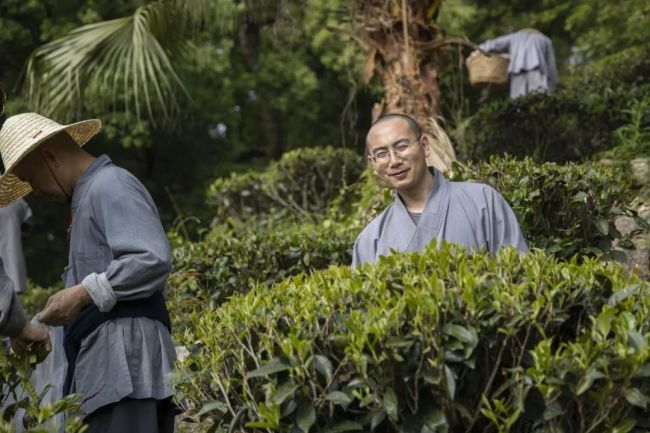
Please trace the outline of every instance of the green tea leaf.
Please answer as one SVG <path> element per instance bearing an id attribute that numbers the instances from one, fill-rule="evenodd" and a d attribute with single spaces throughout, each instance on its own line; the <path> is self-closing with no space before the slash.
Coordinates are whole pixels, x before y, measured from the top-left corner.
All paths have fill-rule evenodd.
<path id="1" fill-rule="evenodd" d="M 624 391 L 624 396 L 626 400 L 631 404 L 638 407 L 645 409 L 650 401 L 650 399 L 645 395 L 637 388 L 626 388 Z"/>
<path id="2" fill-rule="evenodd" d="M 383 400 L 384 409 L 391 420 L 396 421 L 398 420 L 398 400 L 396 395 L 394 391 L 390 386 L 385 389 Z"/>
<path id="3" fill-rule="evenodd" d="M 226 413 L 228 408 L 226 404 L 220 401 L 212 400 L 213 401 L 208 401 L 204 403 L 200 410 L 196 415 L 196 416 L 200 417 L 205 414 L 216 410 L 222 413 Z"/>
<path id="4" fill-rule="evenodd" d="M 278 388 L 271 398 L 271 402 L 277 405 L 281 405 L 287 398 L 293 396 L 298 386 L 293 383 L 289 381 Z"/>
<path id="5" fill-rule="evenodd" d="M 277 357 L 272 359 L 265 364 L 261 366 L 257 369 L 246 374 L 247 378 L 261 377 L 271 375 L 279 372 L 288 370 L 290 366 L 289 367 L 288 363 L 282 358 Z"/>
<path id="6" fill-rule="evenodd" d="M 316 419 L 316 415 L 314 407 L 312 403 L 305 401 L 300 404 L 296 412 L 296 425 L 303 433 L 308 433 L 310 429 L 314 424 Z"/>
<path id="7" fill-rule="evenodd" d="M 352 401 L 351 397 L 344 393 L 339 391 L 332 391 L 325 396 L 326 400 L 339 405 L 345 406 L 349 405 Z"/>
<path id="8" fill-rule="evenodd" d="M 356 431 L 363 430 L 363 426 L 357 422 L 349 421 L 344 421 L 332 426 L 325 429 L 325 433 L 336 433 L 348 431 Z"/>
<path id="9" fill-rule="evenodd" d="M 314 360 L 314 365 L 317 371 L 323 375 L 329 383 L 331 381 L 333 370 L 332 364 L 328 358 L 324 356 L 320 355 L 315 355 Z"/>

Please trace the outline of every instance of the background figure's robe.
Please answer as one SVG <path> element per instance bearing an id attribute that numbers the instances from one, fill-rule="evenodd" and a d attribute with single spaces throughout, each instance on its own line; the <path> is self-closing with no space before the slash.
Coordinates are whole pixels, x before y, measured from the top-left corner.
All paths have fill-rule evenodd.
<path id="1" fill-rule="evenodd" d="M 496 252 L 501 246 L 514 245 L 519 251 L 528 252 L 527 247 L 514 212 L 500 194 L 490 186 L 484 184 L 461 182 L 450 182 L 438 171 L 430 168 L 434 177 L 434 184 L 417 225 L 413 221 L 400 197 L 397 193 L 395 201 L 389 206 L 365 228 L 358 237 L 354 245 L 352 266 L 355 267 L 367 262 L 374 263 L 379 257 L 391 254 L 391 249 L 401 252 L 422 251 L 435 237 L 439 242 L 443 240 L 476 249 L 485 248 L 491 252 Z"/>
<path id="2" fill-rule="evenodd" d="M 164 291 L 171 266 L 170 248 L 153 200 L 142 184 L 129 172 L 114 165 L 108 156 L 104 155 L 96 159 L 77 182 L 72 199 L 72 223 L 70 229 L 70 244 L 69 263 L 63 275 L 66 288 L 82 283 L 100 311 L 110 311 L 117 302 L 151 297 L 156 291 Z M 176 357 L 175 350 L 169 331 L 161 322 L 143 317 L 110 319 L 81 341 L 71 392 L 82 394 L 81 411 L 87 415 L 102 407 L 126 398 L 164 400 L 173 394 L 166 376 L 173 371 Z"/>
<path id="3" fill-rule="evenodd" d="M 513 99 L 533 91 L 546 92 L 552 91 L 558 83 L 558 74 L 552 41 L 546 36 L 538 32 L 523 30 L 480 43 L 480 48 L 485 51 L 509 55 L 509 61 L 508 72 L 510 80 L 510 97 Z"/>
<path id="4" fill-rule="evenodd" d="M 5 273 L 2 260 L 0 257 L 0 336 L 13 336 L 19 333 L 27 323 L 27 319 L 14 290 L 14 285 L 10 278 Z"/>
<path id="5" fill-rule="evenodd" d="M 27 281 L 26 268 L 21 236 L 22 228 L 27 224 L 31 224 L 32 214 L 31 210 L 25 200 L 21 199 L 5 207 L 0 207 L 0 256 L 4 263 L 5 271 L 14 284 L 14 290 L 19 293 L 23 293 L 26 289 L 27 285 Z"/>

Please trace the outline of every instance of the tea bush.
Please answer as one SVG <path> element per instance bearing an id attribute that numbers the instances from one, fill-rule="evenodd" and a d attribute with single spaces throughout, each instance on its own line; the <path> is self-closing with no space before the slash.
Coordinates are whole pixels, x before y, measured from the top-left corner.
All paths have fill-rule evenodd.
<path id="1" fill-rule="evenodd" d="M 623 236 L 616 228 L 614 222 L 619 215 L 627 215 L 635 218 L 640 230 L 649 228 L 647 222 L 640 218 L 629 206 L 633 198 L 630 192 L 629 181 L 620 170 L 589 163 L 582 164 L 568 163 L 564 164 L 548 163 L 538 164 L 528 157 L 522 161 L 505 155 L 504 157 L 491 157 L 488 162 L 467 165 L 455 164 L 450 175 L 450 179 L 480 182 L 489 184 L 501 193 L 514 210 L 526 239 L 530 245 L 544 249 L 565 259 L 577 254 L 588 256 L 603 255 L 609 259 L 623 260 L 622 252 L 611 249 L 614 240 L 621 239 L 623 245 L 630 245 L 629 236 Z"/>
<path id="2" fill-rule="evenodd" d="M 230 177 L 216 180 L 208 190 L 208 202 L 215 210 L 217 222 L 222 223 L 232 220 L 241 221 L 251 217 L 257 219 L 267 217 L 276 220 L 291 218 L 314 222 L 318 219 L 316 214 L 326 211 L 331 200 L 337 197 L 343 187 L 357 181 L 364 168 L 361 156 L 348 149 L 326 147 L 299 149 L 285 153 L 279 161 L 271 163 L 265 171 L 252 171 L 242 174 L 233 173 Z"/>
<path id="3" fill-rule="evenodd" d="M 171 310 L 175 323 L 181 325 L 186 322 L 187 312 L 192 311 L 198 306 L 219 305 L 234 293 L 245 292 L 259 282 L 272 284 L 290 276 L 335 264 L 351 263 L 351 251 L 357 232 L 327 220 L 322 223 L 287 226 L 279 230 L 253 230 L 236 231 L 229 229 L 216 230 L 203 242 L 182 244 L 173 249 L 174 269 L 169 282 L 173 294 Z"/>
<path id="4" fill-rule="evenodd" d="M 650 371 L 648 338 L 650 334 L 650 284 L 628 277 L 622 268 L 592 259 L 560 261 L 540 249 L 523 256 L 508 248 L 495 255 L 466 252 L 463 248 L 444 244 L 439 250 L 435 244 L 423 252 L 389 256 L 353 272 L 347 267 L 332 267 L 309 276 L 300 275 L 271 286 L 261 285 L 244 295 L 236 295 L 219 309 L 196 311 L 182 340 L 190 349 L 190 356 L 181 362 L 176 384 L 196 419 L 213 425 L 212 431 L 342 432 L 347 431 L 409 432 L 641 432 L 650 427 Z"/>
<path id="5" fill-rule="evenodd" d="M 186 312 L 207 301 L 217 306 L 234 293 L 246 292 L 258 282 L 272 284 L 292 275 L 325 268 L 330 265 L 345 265 L 350 263 L 354 240 L 363 227 L 393 200 L 393 193 L 366 170 L 362 182 L 347 187 L 332 203 L 322 222 L 297 224 L 289 222 L 260 226 L 251 223 L 238 230 L 218 226 L 204 241 L 195 243 L 180 242 L 173 251 L 175 267 L 169 286 L 179 295 L 174 297 L 178 319 L 182 321 Z M 636 217 L 640 226 L 647 228 L 647 224 L 626 207 L 630 200 L 627 185 L 619 170 L 593 165 L 544 163 L 540 165 L 529 159 L 521 161 L 510 157 L 494 157 L 488 162 L 470 165 L 455 164 L 449 175 L 452 180 L 474 181 L 488 183 L 503 194 L 514 209 L 529 245 L 545 249 L 561 258 L 568 259 L 574 255 L 597 256 L 622 260 L 620 252 L 611 248 L 614 239 L 629 240 L 617 231 L 613 221 L 619 215 L 626 214 Z"/>
<path id="6" fill-rule="evenodd" d="M 63 430 L 67 433 L 81 433 L 86 430 L 80 417 L 73 415 L 79 411 L 80 403 L 78 395 L 70 395 L 51 404 L 42 404 L 48 389 L 35 389 L 29 381 L 32 368 L 36 360 L 36 355 L 23 358 L 19 358 L 9 353 L 7 348 L 0 344 L 0 403 L 0 432 L 7 433 L 14 432 L 14 418 L 18 410 L 24 410 L 23 427 L 25 433 L 47 433 L 53 431 L 51 425 L 52 421 L 58 414 L 67 413 Z M 19 387 L 24 393 L 18 393 Z"/>

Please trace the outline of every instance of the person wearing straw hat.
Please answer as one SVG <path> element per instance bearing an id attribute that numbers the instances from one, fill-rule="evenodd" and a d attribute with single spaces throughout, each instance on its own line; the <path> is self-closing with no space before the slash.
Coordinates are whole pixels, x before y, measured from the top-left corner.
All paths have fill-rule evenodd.
<path id="1" fill-rule="evenodd" d="M 170 248 L 154 202 L 144 187 L 131 173 L 114 165 L 108 156 L 94 157 L 82 148 L 100 130 L 101 122 L 95 118 L 64 126 L 35 112 L 8 117 L 0 132 L 0 152 L 6 171 L 0 178 L 0 206 L 4 206 L 32 192 L 47 199 L 70 203 L 71 222 L 68 228 L 69 258 L 63 276 L 65 288 L 51 296 L 38 317 L 42 323 L 52 326 L 65 326 L 64 345 L 68 366 L 63 393 L 81 393 L 81 409 L 91 433 L 104 432 L 141 433 L 174 431 L 174 408 L 171 401 L 172 389 L 165 377 L 172 372 L 176 354 L 170 333 L 170 321 L 163 294 L 171 267 Z"/>
<path id="2" fill-rule="evenodd" d="M 508 73 L 510 81 L 510 97 L 513 99 L 531 92 L 552 92 L 558 83 L 558 75 L 552 40 L 537 30 L 530 28 L 526 28 L 516 32 L 485 41 L 478 46 L 484 51 L 509 55 Z"/>
<path id="3" fill-rule="evenodd" d="M 389 114 L 377 120 L 371 127 L 366 136 L 368 161 L 377 177 L 395 190 L 395 201 L 364 228 L 355 242 L 353 250 L 352 267 L 357 267 L 365 263 L 374 263 L 382 256 L 391 255 L 393 250 L 403 252 L 421 251 L 435 239 L 458 244 L 467 248 L 484 249 L 494 253 L 503 246 L 512 245 L 522 252 L 528 251 L 515 214 L 502 196 L 489 185 L 463 182 L 448 182 L 439 170 L 427 166 L 426 159 L 430 151 L 428 142 L 416 121 L 409 116 L 402 114 Z"/>

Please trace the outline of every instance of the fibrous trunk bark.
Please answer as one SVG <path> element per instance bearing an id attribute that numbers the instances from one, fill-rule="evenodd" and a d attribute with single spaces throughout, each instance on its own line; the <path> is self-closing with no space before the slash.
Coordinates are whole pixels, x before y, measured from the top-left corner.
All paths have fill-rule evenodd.
<path id="1" fill-rule="evenodd" d="M 366 50 L 368 55 L 364 71 L 364 78 L 369 81 L 375 73 L 380 77 L 384 86 L 384 98 L 373 106 L 372 121 L 383 115 L 393 113 L 402 113 L 410 115 L 421 125 L 423 132 L 428 135 L 432 150 L 429 163 L 439 169 L 445 171 L 450 168 L 452 162 L 455 158 L 455 153 L 447 136 L 438 123 L 440 112 L 439 101 L 440 97 L 439 76 L 443 66 L 442 47 L 443 34 L 432 18 L 432 7 L 439 2 L 420 0 L 374 0 L 364 1 L 358 0 L 356 14 L 353 20 L 355 34 Z"/>

